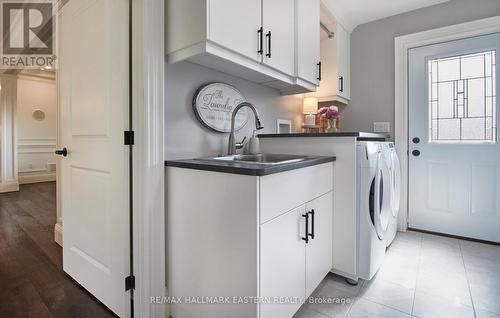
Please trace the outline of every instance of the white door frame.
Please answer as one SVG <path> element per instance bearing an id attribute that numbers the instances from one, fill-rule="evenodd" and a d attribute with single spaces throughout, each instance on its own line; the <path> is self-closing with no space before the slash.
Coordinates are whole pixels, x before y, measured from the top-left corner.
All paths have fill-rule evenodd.
<path id="1" fill-rule="evenodd" d="M 165 67 L 164 38 L 164 0 L 132 0 L 133 7 L 132 26 L 132 56 L 133 104 L 132 109 L 133 129 L 135 133 L 135 144 L 133 148 L 133 238 L 135 287 L 134 296 L 135 317 L 167 317 L 168 308 L 166 304 L 155 304 L 150 301 L 150 296 L 167 296 L 165 272 L 166 267 L 165 250 L 165 213 L 164 200 L 165 196 L 164 183 L 165 170 L 164 163 L 164 71 Z"/>
<path id="2" fill-rule="evenodd" d="M 401 206 L 398 221 L 398 230 L 402 231 L 406 231 L 408 227 L 408 171 L 409 167 L 408 162 L 408 57 L 408 50 L 412 48 L 471 37 L 500 32 L 500 16 L 492 17 L 435 29 L 402 36 L 395 38 L 395 146 L 401 162 Z"/>

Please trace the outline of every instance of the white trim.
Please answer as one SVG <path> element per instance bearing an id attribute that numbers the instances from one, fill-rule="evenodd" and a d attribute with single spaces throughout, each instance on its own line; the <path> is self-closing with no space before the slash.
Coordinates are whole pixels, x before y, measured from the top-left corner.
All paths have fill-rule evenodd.
<path id="1" fill-rule="evenodd" d="M 35 171 L 20 171 L 19 180 L 19 184 L 28 184 L 46 182 L 51 182 L 56 181 L 56 173 L 54 172 L 50 173 L 46 173 L 30 174 L 22 175 L 22 173 L 37 172 Z M 39 172 L 45 171 L 47 170 L 41 170 L 41 168 Z"/>
<path id="2" fill-rule="evenodd" d="M 62 247 L 63 245 L 63 231 L 62 224 L 60 224 L 59 222 L 55 224 L 54 229 L 54 241 L 59 245 Z"/>
<path id="3" fill-rule="evenodd" d="M 14 192 L 19 191 L 19 184 L 17 180 L 15 181 L 8 181 L 1 183 L 0 184 L 0 193 L 10 192 Z"/>
<path id="4" fill-rule="evenodd" d="M 408 62 L 408 50 L 412 48 L 450 41 L 497 32 L 500 32 L 500 16 L 497 16 L 454 25 L 412 34 L 401 36 L 395 38 L 395 141 L 397 152 L 400 158 L 401 164 L 401 176 L 402 180 L 401 195 L 401 207 L 398 222 L 398 230 L 404 231 L 407 229 L 408 215 L 408 128 L 408 86 L 407 88 L 408 78 L 407 70 Z"/>
<path id="5" fill-rule="evenodd" d="M 56 147 L 56 139 L 18 139 L 17 146 L 17 150 L 18 154 L 47 153 L 54 154 Z"/>
<path id="6" fill-rule="evenodd" d="M 164 153 L 164 77 L 165 62 L 164 41 L 164 0 L 138 0 L 133 2 L 133 32 L 132 37 L 133 55 L 133 128 L 135 132 L 135 144 L 133 150 L 133 206 L 134 216 L 133 220 L 134 228 L 134 274 L 136 278 L 136 288 L 134 292 L 135 317 L 166 317 L 168 310 L 167 305 L 154 304 L 150 302 L 150 296 L 167 296 L 165 274 L 166 263 L 165 256 L 165 212 L 164 203 L 165 195 L 164 186 L 165 182 Z"/>
<path id="7" fill-rule="evenodd" d="M 19 191 L 18 174 L 17 131 L 17 76 L 10 76 L 0 75 L 1 86 L 0 95 L 0 192 Z"/>
<path id="8" fill-rule="evenodd" d="M 21 73 L 19 74 L 18 75 L 18 79 L 21 80 L 32 81 L 46 83 L 56 85 L 56 78 L 48 77 L 43 76 L 34 74 Z"/>

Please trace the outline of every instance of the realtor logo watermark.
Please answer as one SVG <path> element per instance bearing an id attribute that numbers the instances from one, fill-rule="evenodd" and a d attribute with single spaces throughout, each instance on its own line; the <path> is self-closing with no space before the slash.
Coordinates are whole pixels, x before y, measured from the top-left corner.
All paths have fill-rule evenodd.
<path id="1" fill-rule="evenodd" d="M 34 0 L 30 1 L 26 0 L 4 0 L 0 2 L 1 29 L 0 63 L 0 69 L 28 69 L 55 68 L 56 57 L 55 52 L 55 47 L 56 21 L 54 13 L 54 6 L 52 0 Z"/>

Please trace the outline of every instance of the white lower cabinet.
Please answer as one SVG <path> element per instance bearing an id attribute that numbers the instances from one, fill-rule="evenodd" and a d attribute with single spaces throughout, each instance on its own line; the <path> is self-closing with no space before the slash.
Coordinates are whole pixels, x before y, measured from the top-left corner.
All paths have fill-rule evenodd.
<path id="1" fill-rule="evenodd" d="M 313 291 L 320 283 L 326 275 L 332 268 L 332 261 L 333 215 L 332 211 L 333 201 L 333 191 L 326 194 L 306 204 L 306 210 L 314 213 L 314 237 L 309 242 L 306 247 L 306 297 L 310 296 Z"/>
<path id="2" fill-rule="evenodd" d="M 305 235 L 304 220 L 305 206 L 301 206 L 278 217 L 266 223 L 261 226 L 261 296 L 271 298 L 280 296 L 285 297 L 294 298 L 298 297 L 303 298 L 305 293 L 305 268 L 306 264 L 305 257 L 305 243 L 302 239 Z M 292 317 L 301 305 L 299 301 L 280 304 L 270 303 L 261 305 L 261 318 L 265 318 Z"/>
<path id="3" fill-rule="evenodd" d="M 299 302 L 309 296 L 332 268 L 332 220 L 333 192 L 329 192 L 268 222 L 261 225 L 261 295 L 266 300 L 270 299 L 274 302 L 261 304 L 260 318 L 291 318 L 303 303 Z M 285 297 L 280 299 L 275 297 Z M 277 299 L 279 303 L 274 303 Z"/>
<path id="4" fill-rule="evenodd" d="M 169 295 L 180 302 L 171 303 L 171 316 L 177 318 L 291 318 L 302 304 L 301 300 L 308 297 L 332 268 L 333 162 L 264 176 L 251 176 L 172 167 L 167 167 L 167 232 L 167 282 Z M 229 303 L 205 303 L 206 297 L 228 297 Z M 246 297 L 262 299 L 263 302 L 245 302 Z"/>

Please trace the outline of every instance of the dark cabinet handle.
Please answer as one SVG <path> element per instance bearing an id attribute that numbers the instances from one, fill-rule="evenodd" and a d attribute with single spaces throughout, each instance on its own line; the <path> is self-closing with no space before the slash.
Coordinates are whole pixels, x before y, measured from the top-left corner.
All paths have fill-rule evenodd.
<path id="1" fill-rule="evenodd" d="M 305 237 L 302 237 L 302 240 L 304 240 L 306 244 L 309 243 L 309 235 L 308 231 L 309 227 L 309 213 L 304 213 L 306 214 L 302 214 L 302 218 L 303 216 L 305 219 Z"/>
<path id="2" fill-rule="evenodd" d="M 64 148 L 60 150 L 56 150 L 55 153 L 55 154 L 64 156 L 65 157 L 67 156 L 68 152 L 67 153 L 67 149 L 65 146 Z"/>
<path id="3" fill-rule="evenodd" d="M 420 142 L 420 138 L 416 137 L 415 136 L 412 140 L 413 143 L 418 144 Z"/>
<path id="4" fill-rule="evenodd" d="M 317 63 L 318 69 L 318 75 L 317 79 L 320 81 L 321 81 L 322 75 L 322 65 L 321 61 Z"/>
<path id="5" fill-rule="evenodd" d="M 412 155 L 416 157 L 420 156 L 421 152 L 418 150 L 413 150 L 412 153 Z"/>
<path id="6" fill-rule="evenodd" d="M 268 43 L 268 52 L 266 53 L 266 57 L 271 58 L 271 31 L 268 31 L 268 34 L 267 32 L 266 36 Z"/>
<path id="7" fill-rule="evenodd" d="M 309 236 L 312 238 L 310 239 L 315 239 L 315 210 L 313 209 L 307 213 L 311 215 L 311 233 L 307 235 Z"/>
<path id="8" fill-rule="evenodd" d="M 263 54 L 263 27 L 262 27 L 257 31 L 258 35 L 258 49 L 257 53 L 261 55 Z"/>
<path id="9" fill-rule="evenodd" d="M 342 92 L 344 91 L 344 78 L 342 75 L 339 79 L 340 84 L 340 88 L 339 91 Z"/>

